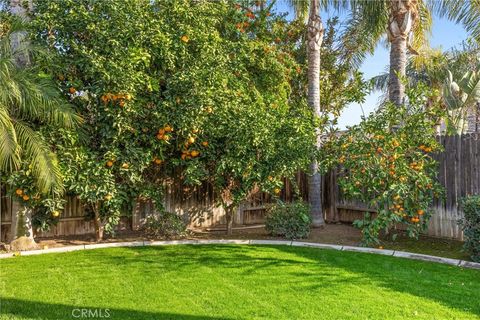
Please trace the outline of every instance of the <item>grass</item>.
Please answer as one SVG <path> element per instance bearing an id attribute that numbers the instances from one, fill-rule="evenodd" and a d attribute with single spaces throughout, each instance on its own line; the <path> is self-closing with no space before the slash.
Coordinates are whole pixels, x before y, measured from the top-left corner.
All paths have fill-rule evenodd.
<path id="1" fill-rule="evenodd" d="M 77 309 L 89 309 L 98 315 L 108 309 L 109 319 L 338 319 L 480 319 L 480 271 L 451 266 L 368 254 L 283 246 L 187 245 L 177 246 L 114 248 L 20 257 L 0 261 L 0 290 L 1 302 L 0 319 L 75 319 L 71 312 Z"/>

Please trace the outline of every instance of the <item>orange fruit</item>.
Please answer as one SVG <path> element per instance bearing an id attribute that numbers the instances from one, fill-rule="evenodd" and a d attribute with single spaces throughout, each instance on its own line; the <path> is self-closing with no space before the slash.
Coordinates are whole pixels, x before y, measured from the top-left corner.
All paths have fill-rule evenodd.
<path id="1" fill-rule="evenodd" d="M 104 199 L 107 201 L 111 200 L 112 199 L 112 195 L 110 194 L 106 194 L 108 195 L 105 195 Z"/>
<path id="2" fill-rule="evenodd" d="M 52 211 L 52 216 L 54 217 L 58 217 L 60 214 L 60 212 L 56 210 L 54 211 Z"/>
<path id="3" fill-rule="evenodd" d="M 166 130 L 162 128 L 163 129 L 159 129 L 158 132 L 158 134 L 163 136 L 164 135 Z"/>
<path id="4" fill-rule="evenodd" d="M 107 168 L 108 167 L 112 167 L 113 165 L 113 161 L 112 160 L 108 160 L 106 163 Z"/>
<path id="5" fill-rule="evenodd" d="M 275 194 L 279 194 L 281 191 L 281 189 L 279 188 L 275 188 L 274 190 Z"/>
<path id="6" fill-rule="evenodd" d="M 25 194 L 26 195 L 23 195 L 22 199 L 25 201 L 27 201 L 31 198 L 29 196 Z"/>
<path id="7" fill-rule="evenodd" d="M 188 139 L 188 143 L 193 144 L 195 142 L 195 138 L 193 137 L 189 137 Z"/>
<path id="8" fill-rule="evenodd" d="M 156 137 L 158 140 L 163 140 L 164 139 L 164 135 L 162 134 L 157 134 Z"/>
<path id="9" fill-rule="evenodd" d="M 69 90 L 70 95 L 71 94 L 75 94 L 77 90 L 73 87 L 70 87 Z"/>
<path id="10" fill-rule="evenodd" d="M 173 130 L 173 129 L 170 125 L 166 125 L 164 128 L 165 132 L 172 132 Z"/>
<path id="11" fill-rule="evenodd" d="M 170 136 L 166 135 L 164 135 L 163 138 L 164 141 L 169 141 L 170 140 Z"/>
<path id="12" fill-rule="evenodd" d="M 206 141 L 204 141 L 200 144 L 202 144 L 202 146 L 207 147 L 209 143 Z"/>
<path id="13" fill-rule="evenodd" d="M 268 176 L 268 180 L 271 181 L 275 180 L 274 179 L 273 176 Z"/>
<path id="14" fill-rule="evenodd" d="M 190 155 L 193 157 L 197 157 L 200 153 L 198 151 L 194 150 L 190 152 Z"/>
<path id="15" fill-rule="evenodd" d="M 15 193 L 19 196 L 21 196 L 23 194 L 23 190 L 21 189 L 16 189 Z"/>
<path id="16" fill-rule="evenodd" d="M 197 134 L 199 131 L 199 129 L 195 128 L 192 130 L 192 133 Z"/>
<path id="17" fill-rule="evenodd" d="M 127 100 L 131 100 L 132 98 L 133 97 L 129 94 L 125 94 L 124 98 Z"/>
<path id="18" fill-rule="evenodd" d="M 160 165 L 163 161 L 161 159 L 157 158 L 155 158 L 154 161 L 155 164 Z"/>
<path id="19" fill-rule="evenodd" d="M 181 38 L 181 41 L 185 42 L 183 43 L 188 43 L 189 41 L 189 37 L 187 35 L 183 35 Z"/>
<path id="20" fill-rule="evenodd" d="M 129 164 L 127 163 L 123 163 L 121 167 L 123 169 L 128 169 L 129 168 Z"/>
<path id="21" fill-rule="evenodd" d="M 418 216 L 419 215 L 423 215 L 424 214 L 424 210 L 420 209 L 418 210 L 417 211 Z"/>

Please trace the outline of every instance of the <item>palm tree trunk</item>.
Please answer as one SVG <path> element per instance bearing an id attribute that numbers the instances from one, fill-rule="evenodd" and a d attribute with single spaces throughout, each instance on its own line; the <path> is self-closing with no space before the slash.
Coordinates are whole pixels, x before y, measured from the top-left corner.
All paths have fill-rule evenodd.
<path id="1" fill-rule="evenodd" d="M 388 38 L 391 44 L 390 53 L 389 95 L 389 100 L 397 105 L 401 105 L 404 101 L 405 95 L 405 87 L 402 80 L 406 73 L 408 40 L 414 24 L 416 22 L 418 6 L 417 0 L 390 0 L 390 12 L 389 23 L 387 29 Z"/>
<path id="2" fill-rule="evenodd" d="M 32 214 L 32 209 L 26 206 L 21 205 L 18 201 L 14 200 L 12 210 L 11 239 L 12 243 L 19 242 L 13 245 L 18 246 L 18 250 L 28 250 L 37 247 L 33 237 Z M 17 51 L 16 62 L 19 66 L 24 67 L 29 64 L 29 58 L 27 54 L 22 52 L 21 48 L 26 37 L 26 32 L 17 32 L 12 35 L 12 48 L 14 52 Z M 10 12 L 23 20 L 28 19 L 27 9 L 31 9 L 32 1 L 27 1 L 28 7 L 23 6 L 24 1 L 20 0 L 10 0 Z"/>
<path id="3" fill-rule="evenodd" d="M 324 29 L 320 15 L 320 11 L 319 0 L 311 0 L 310 4 L 307 31 L 308 77 L 308 103 L 317 118 L 321 116 L 320 93 L 320 50 L 323 38 Z M 320 227 L 325 224 L 322 205 L 321 175 L 320 174 L 317 161 L 313 160 L 310 166 L 310 175 L 308 183 L 309 189 L 309 201 L 311 208 L 312 223 L 314 227 Z M 321 134 L 318 128 L 316 134 L 316 148 L 321 149 Z"/>

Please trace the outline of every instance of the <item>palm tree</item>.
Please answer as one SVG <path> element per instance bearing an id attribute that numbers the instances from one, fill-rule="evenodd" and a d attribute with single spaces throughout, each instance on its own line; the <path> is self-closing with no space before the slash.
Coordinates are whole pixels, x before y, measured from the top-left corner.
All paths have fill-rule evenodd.
<path id="1" fill-rule="evenodd" d="M 297 0 L 290 0 L 290 5 L 294 8 L 297 18 L 304 19 L 308 11 L 307 31 L 306 35 L 308 70 L 308 104 L 312 109 L 316 117 L 321 117 L 320 92 L 320 51 L 324 33 L 324 29 L 320 13 L 320 0 L 311 0 L 307 1 Z M 312 225 L 319 228 L 325 224 L 323 213 L 322 202 L 321 177 L 317 161 L 313 160 L 310 166 L 310 174 L 308 184 L 308 190 L 310 207 L 312 219 Z M 317 149 L 321 149 L 321 141 L 320 132 L 317 132 L 317 136 L 316 145 Z"/>
<path id="2" fill-rule="evenodd" d="M 440 0 L 352 0 L 349 2 L 351 9 L 351 14 L 348 27 L 345 32 L 345 40 L 349 48 L 358 52 L 358 62 L 364 57 L 365 52 L 372 52 L 382 37 L 386 34 L 390 47 L 390 64 L 388 90 L 390 101 L 398 105 L 404 103 L 404 92 L 405 88 L 402 78 L 406 75 L 407 53 L 416 54 L 428 44 L 428 35 L 431 31 L 432 21 L 432 13 L 436 13 L 440 16 L 445 16 L 452 20 L 463 24 L 470 33 L 476 38 L 480 38 L 480 4 L 476 1 Z"/>
<path id="3" fill-rule="evenodd" d="M 19 34 L 25 34 L 24 23 L 17 19 L 12 19 L 10 24 L 2 21 L 2 33 L 0 33 L 0 171 L 4 174 L 8 174 L 28 166 L 35 180 L 37 189 L 43 193 L 53 192 L 58 193 L 63 190 L 62 177 L 55 154 L 51 151 L 38 130 L 40 126 L 47 125 L 73 128 L 80 120 L 71 107 L 62 97 L 60 92 L 51 79 L 41 73 L 39 69 L 28 61 L 36 53 L 33 47 L 26 42 L 19 42 Z M 26 243 L 27 248 L 31 248 L 34 244 L 31 222 L 31 209 L 15 202 L 12 220 L 12 239 L 27 237 L 30 242 Z"/>

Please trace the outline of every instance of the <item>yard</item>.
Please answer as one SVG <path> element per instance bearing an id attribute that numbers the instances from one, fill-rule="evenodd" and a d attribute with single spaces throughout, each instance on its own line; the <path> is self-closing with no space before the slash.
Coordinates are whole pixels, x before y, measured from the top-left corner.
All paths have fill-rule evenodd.
<path id="1" fill-rule="evenodd" d="M 102 249 L 1 260 L 1 308 L 0 319 L 71 319 L 80 315 L 83 310 L 114 319 L 314 319 L 480 319 L 480 271 L 437 264 L 368 254 L 282 246 L 185 245 L 177 246 Z"/>

